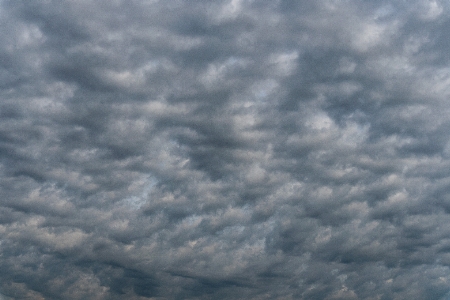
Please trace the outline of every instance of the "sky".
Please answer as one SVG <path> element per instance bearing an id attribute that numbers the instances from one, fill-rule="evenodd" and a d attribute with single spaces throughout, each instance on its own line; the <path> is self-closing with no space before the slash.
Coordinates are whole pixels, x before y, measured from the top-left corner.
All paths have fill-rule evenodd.
<path id="1" fill-rule="evenodd" d="M 272 0 L 172 0 L 24 1 L 0 0 L 0 255 L 0 299 L 58 300 L 63 299 L 111 300 L 178 299 L 340 299 L 355 300 L 450 299 L 450 37 L 450 3 L 443 0 Z"/>

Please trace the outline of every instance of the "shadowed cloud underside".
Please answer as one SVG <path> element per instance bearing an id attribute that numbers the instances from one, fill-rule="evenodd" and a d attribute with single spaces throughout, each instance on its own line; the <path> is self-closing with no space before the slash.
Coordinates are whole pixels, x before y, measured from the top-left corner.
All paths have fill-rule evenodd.
<path id="1" fill-rule="evenodd" d="M 450 6 L 447 1 L 329 0 L 305 1 L 278 0 L 174 1 L 20 1 L 0 0 L 0 183 L 0 299 L 368 299 L 450 299 L 450 66 Z"/>

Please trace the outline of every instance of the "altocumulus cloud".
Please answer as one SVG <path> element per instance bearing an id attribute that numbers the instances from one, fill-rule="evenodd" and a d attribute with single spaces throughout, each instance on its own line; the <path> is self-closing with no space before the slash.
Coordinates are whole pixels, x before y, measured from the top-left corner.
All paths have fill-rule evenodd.
<path id="1" fill-rule="evenodd" d="M 450 285 L 450 47 L 450 6 L 448 1 L 330 0 L 304 1 L 209 0 L 131 1 L 1 1 L 0 8 L 0 286 L 1 299 L 414 299 L 449 299 Z"/>

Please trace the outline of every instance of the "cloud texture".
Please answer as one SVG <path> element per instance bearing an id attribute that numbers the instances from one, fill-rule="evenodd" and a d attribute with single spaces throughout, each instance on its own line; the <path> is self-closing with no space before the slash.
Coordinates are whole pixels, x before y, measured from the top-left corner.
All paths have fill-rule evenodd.
<path id="1" fill-rule="evenodd" d="M 450 6 L 447 1 L 412 0 L 408 1 L 322 0 L 140 1 L 17 1 L 1 0 L 0 5 L 0 201 L 0 291 L 2 299 L 204 299 L 450 299 L 450 101 Z"/>

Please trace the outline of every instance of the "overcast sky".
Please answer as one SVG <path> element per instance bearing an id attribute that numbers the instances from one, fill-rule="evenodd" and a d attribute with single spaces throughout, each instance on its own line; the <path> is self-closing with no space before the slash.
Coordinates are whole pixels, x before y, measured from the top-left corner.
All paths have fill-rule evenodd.
<path id="1" fill-rule="evenodd" d="M 365 299 L 369 300 L 410 299 L 450 300 L 450 3 L 443 0 L 270 0 L 128 0 L 24 1 L 0 0 L 0 299 L 58 300 L 63 299 L 134 300 L 155 299 Z"/>

